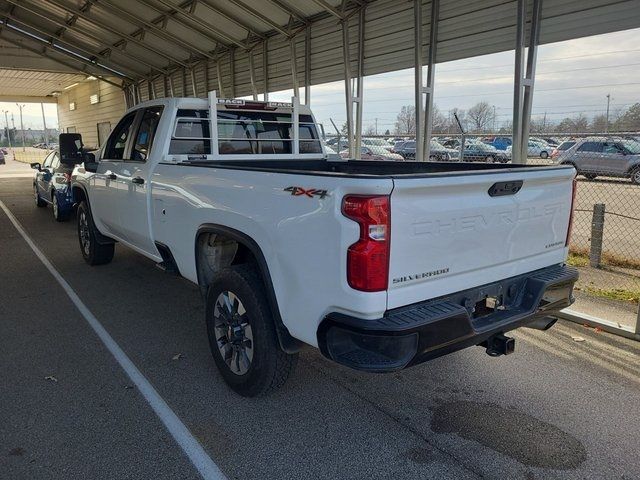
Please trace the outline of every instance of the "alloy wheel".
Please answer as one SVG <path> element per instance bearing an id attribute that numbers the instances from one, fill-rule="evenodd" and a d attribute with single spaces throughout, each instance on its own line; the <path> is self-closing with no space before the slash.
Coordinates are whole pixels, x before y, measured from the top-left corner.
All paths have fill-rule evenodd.
<path id="1" fill-rule="evenodd" d="M 82 210 L 79 215 L 79 233 L 81 245 L 83 251 L 86 256 L 90 256 L 90 246 L 91 242 L 90 237 L 89 227 L 86 213 Z"/>
<path id="2" fill-rule="evenodd" d="M 242 302 L 237 295 L 229 291 L 223 291 L 217 297 L 214 310 L 214 325 L 217 345 L 223 359 L 231 371 L 237 375 L 244 375 L 249 371 L 253 358 L 254 351 L 253 334 L 251 326 L 248 321 L 246 310 Z"/>

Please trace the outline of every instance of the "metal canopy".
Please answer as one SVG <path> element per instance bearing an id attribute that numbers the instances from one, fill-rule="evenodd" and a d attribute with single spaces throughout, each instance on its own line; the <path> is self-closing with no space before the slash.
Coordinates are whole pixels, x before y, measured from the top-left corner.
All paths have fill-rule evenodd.
<path id="1" fill-rule="evenodd" d="M 310 85 L 344 80 L 350 156 L 360 158 L 364 94 L 362 77 L 413 67 L 415 71 L 416 159 L 429 159 L 434 89 L 435 67 L 437 63 L 515 49 L 516 55 L 514 78 L 513 163 L 525 160 L 524 146 L 527 142 L 538 45 L 640 27 L 639 0 L 197 0 L 0 0 L 0 71 L 7 68 L 84 74 L 123 88 L 127 106 L 159 96 L 205 96 L 211 89 L 226 97 L 269 95 L 269 91 L 292 89 L 296 98 L 304 85 L 304 102 L 310 103 Z M 423 67 L 427 67 L 426 84 L 423 80 Z"/>
<path id="2" fill-rule="evenodd" d="M 40 55 L 42 70 L 70 71 L 115 78 L 126 84 L 138 84 L 147 92 L 147 81 L 157 81 L 153 89 L 162 93 L 163 76 L 174 74 L 173 82 L 181 84 L 182 70 L 193 71 L 197 82 L 205 75 L 211 84 L 239 96 L 262 92 L 266 83 L 271 91 L 293 88 L 296 81 L 301 86 L 345 79 L 342 38 L 349 38 L 350 70 L 355 76 L 376 74 L 414 66 L 414 3 L 403 0 L 186 0 L 0 0 L 0 68 L 39 67 L 33 56 Z M 517 0 L 440 0 L 435 63 L 513 49 L 517 30 Z M 640 26 L 640 11 L 636 0 L 548 0 L 542 5 L 539 40 L 540 44 L 626 29 Z M 431 2 L 422 1 L 422 57 L 428 60 Z M 359 9 L 364 8 L 364 48 L 359 48 Z M 345 37 L 342 25 L 346 20 L 349 32 Z M 268 72 L 265 80 L 263 68 L 266 63 Z M 297 61 L 292 72 L 292 57 Z M 197 94 L 206 95 L 203 87 Z"/>

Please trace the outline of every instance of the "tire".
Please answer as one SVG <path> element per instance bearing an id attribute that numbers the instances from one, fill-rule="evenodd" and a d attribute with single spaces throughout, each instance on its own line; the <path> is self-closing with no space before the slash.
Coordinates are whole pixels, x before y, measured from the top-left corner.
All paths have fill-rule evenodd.
<path id="1" fill-rule="evenodd" d="M 81 252 L 85 261 L 91 266 L 106 264 L 112 261 L 115 247 L 114 243 L 102 244 L 98 243 L 97 238 L 99 233 L 92 219 L 90 210 L 86 202 L 82 201 L 79 205 L 77 211 L 78 236 Z"/>
<path id="2" fill-rule="evenodd" d="M 543 159 L 547 159 L 549 156 L 548 152 L 544 151 L 543 150 L 540 154 L 540 157 Z"/>
<path id="3" fill-rule="evenodd" d="M 485 162 L 487 163 L 491 163 L 495 162 L 495 157 L 491 155 L 489 155 L 485 157 Z"/>
<path id="4" fill-rule="evenodd" d="M 40 196 L 37 189 L 37 187 L 34 183 L 34 194 L 35 202 L 36 206 L 42 208 L 47 206 L 47 202 L 44 201 Z"/>
<path id="5" fill-rule="evenodd" d="M 62 210 L 59 205 L 56 193 L 52 192 L 52 208 L 54 219 L 58 222 L 64 222 L 68 220 L 69 216 L 69 212 L 66 210 Z"/>
<path id="6" fill-rule="evenodd" d="M 631 182 L 636 185 L 640 185 L 640 167 L 637 167 L 632 170 L 630 177 Z"/>
<path id="7" fill-rule="evenodd" d="M 265 287 L 261 278 L 254 267 L 248 264 L 243 264 L 224 269 L 217 274 L 215 279 L 208 289 L 206 300 L 206 319 L 208 338 L 212 355 L 219 371 L 229 387 L 241 396 L 248 397 L 257 397 L 266 395 L 283 386 L 297 363 L 298 354 L 288 354 L 281 350 L 278 340 L 271 310 L 266 297 Z"/>
<path id="8" fill-rule="evenodd" d="M 590 173 L 586 173 L 585 172 L 584 177 L 589 180 L 594 180 L 597 176 L 596 174 Z"/>

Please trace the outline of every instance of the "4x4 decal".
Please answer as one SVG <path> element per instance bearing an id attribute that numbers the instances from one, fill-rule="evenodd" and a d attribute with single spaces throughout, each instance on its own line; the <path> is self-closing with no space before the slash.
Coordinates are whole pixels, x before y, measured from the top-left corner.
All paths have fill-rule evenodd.
<path id="1" fill-rule="evenodd" d="M 328 194 L 327 190 L 322 190 L 313 188 L 307 189 L 301 187 L 295 186 L 291 186 L 284 189 L 285 192 L 290 192 L 292 196 L 306 196 L 310 198 L 317 197 L 321 198 L 321 199 L 325 198 Z"/>

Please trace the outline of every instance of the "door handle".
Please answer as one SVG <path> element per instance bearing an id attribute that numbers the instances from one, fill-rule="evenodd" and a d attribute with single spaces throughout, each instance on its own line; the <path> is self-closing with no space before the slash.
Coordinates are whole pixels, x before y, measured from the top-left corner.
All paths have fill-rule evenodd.
<path id="1" fill-rule="evenodd" d="M 111 180 L 115 180 L 117 179 L 117 175 L 114 173 L 111 172 L 106 174 L 106 177 Z"/>
<path id="2" fill-rule="evenodd" d="M 141 177 L 133 177 L 131 180 L 132 183 L 137 184 L 144 184 L 144 179 Z"/>

